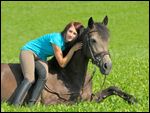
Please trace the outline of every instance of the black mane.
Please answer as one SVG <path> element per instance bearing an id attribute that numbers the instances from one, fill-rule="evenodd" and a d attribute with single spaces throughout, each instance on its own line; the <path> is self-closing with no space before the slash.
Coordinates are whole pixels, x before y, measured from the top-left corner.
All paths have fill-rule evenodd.
<path id="1" fill-rule="evenodd" d="M 73 46 L 74 45 L 78 42 L 81 42 L 83 39 L 83 37 L 82 37 L 85 32 L 86 31 L 84 27 L 81 27 L 78 32 L 78 37 L 73 40 L 69 42 L 65 43 L 66 47 L 64 51 L 63 52 L 63 56 L 66 56 L 69 51 Z M 51 71 L 51 73 L 56 72 L 58 72 L 61 68 L 58 63 L 55 56 L 53 56 L 49 61 L 48 59 L 49 71 Z"/>

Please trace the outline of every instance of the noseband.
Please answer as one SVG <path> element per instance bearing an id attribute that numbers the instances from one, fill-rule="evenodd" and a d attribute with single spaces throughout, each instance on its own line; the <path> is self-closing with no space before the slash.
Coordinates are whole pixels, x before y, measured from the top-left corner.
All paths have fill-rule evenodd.
<path id="1" fill-rule="evenodd" d="M 99 32 L 95 30 L 91 31 L 86 35 L 88 35 L 87 38 L 87 42 L 88 46 L 92 59 L 92 63 L 97 64 L 95 65 L 100 66 L 100 63 L 103 58 L 105 55 L 109 55 L 110 56 L 109 52 L 107 51 L 103 51 L 95 55 L 91 46 L 92 45 L 89 37 L 90 37 L 89 34 L 95 32 Z"/>

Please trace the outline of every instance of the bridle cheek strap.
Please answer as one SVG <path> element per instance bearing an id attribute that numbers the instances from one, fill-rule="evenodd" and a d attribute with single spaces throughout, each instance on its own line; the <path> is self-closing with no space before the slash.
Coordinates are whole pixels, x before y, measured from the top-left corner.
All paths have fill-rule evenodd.
<path id="1" fill-rule="evenodd" d="M 90 41 L 89 37 L 87 37 L 87 41 L 88 45 L 87 45 L 91 55 L 92 59 L 92 63 L 93 63 L 99 66 L 100 64 L 101 59 L 102 60 L 105 55 L 109 55 L 110 56 L 109 52 L 107 51 L 102 51 L 101 53 L 94 55 L 94 51 L 93 53 L 91 46 L 92 45 Z M 95 30 L 94 32 L 96 32 Z M 90 33 L 91 33 L 91 32 L 90 31 Z"/>

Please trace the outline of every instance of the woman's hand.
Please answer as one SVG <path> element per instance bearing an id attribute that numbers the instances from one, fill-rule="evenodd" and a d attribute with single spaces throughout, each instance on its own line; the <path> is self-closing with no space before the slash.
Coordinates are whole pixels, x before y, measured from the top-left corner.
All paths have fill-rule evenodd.
<path id="1" fill-rule="evenodd" d="M 60 65 L 60 67 L 64 68 L 68 63 L 72 57 L 75 51 L 79 50 L 80 49 L 81 49 L 83 44 L 80 42 L 81 43 L 76 43 L 70 50 L 66 56 L 64 58 L 62 51 L 57 45 L 53 44 L 52 44 L 54 51 L 54 53 L 59 65 Z"/>
<path id="2" fill-rule="evenodd" d="M 71 48 L 74 52 L 82 48 L 83 43 L 79 42 L 80 43 L 77 43 Z"/>

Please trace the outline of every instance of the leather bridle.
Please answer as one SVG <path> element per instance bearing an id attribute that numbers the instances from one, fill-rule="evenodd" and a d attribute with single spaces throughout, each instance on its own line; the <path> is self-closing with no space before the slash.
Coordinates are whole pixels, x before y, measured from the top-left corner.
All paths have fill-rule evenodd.
<path id="1" fill-rule="evenodd" d="M 86 42 L 87 40 L 87 45 L 92 58 L 92 63 L 96 64 L 99 68 L 100 67 L 100 63 L 103 58 L 105 55 L 109 55 L 110 56 L 109 52 L 107 51 L 103 51 L 97 54 L 94 54 L 94 51 L 93 51 L 91 42 L 90 37 L 90 33 L 97 32 L 99 31 L 94 30 L 87 33 L 87 35 L 86 40 L 87 38 Z"/>
<path id="2" fill-rule="evenodd" d="M 90 33 L 97 32 L 99 31 L 93 30 L 93 31 L 89 31 L 87 34 L 87 38 L 86 36 L 87 41 L 86 39 L 88 45 L 87 45 L 91 55 L 92 59 L 92 63 L 98 65 L 96 66 L 100 67 L 100 64 L 103 59 L 105 55 L 109 55 L 110 58 L 110 54 L 109 51 L 103 51 L 97 54 L 94 54 L 94 51 L 93 51 L 91 42 L 90 37 Z M 87 84 L 91 81 L 96 71 L 96 67 L 94 67 L 94 69 L 90 79 L 89 80 Z M 100 90 L 101 92 L 105 83 L 106 77 L 106 76 L 105 74 L 103 82 L 101 86 Z"/>

